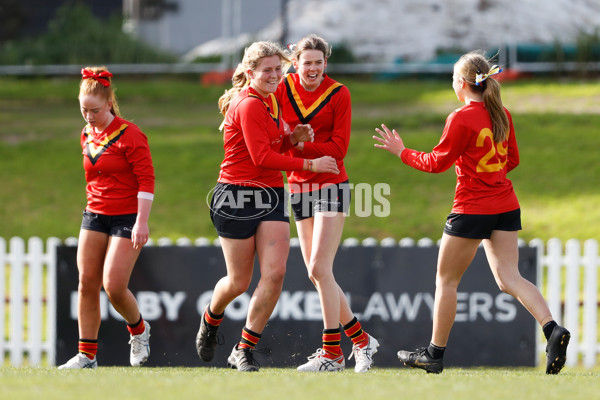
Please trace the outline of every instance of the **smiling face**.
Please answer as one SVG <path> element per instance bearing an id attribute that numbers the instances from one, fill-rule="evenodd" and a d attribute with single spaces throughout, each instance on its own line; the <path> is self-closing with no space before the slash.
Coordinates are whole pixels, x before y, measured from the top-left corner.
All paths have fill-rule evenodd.
<path id="1" fill-rule="evenodd" d="M 83 117 L 86 122 L 93 127 L 96 131 L 101 132 L 111 123 L 115 116 L 111 112 L 112 103 L 100 95 L 88 94 L 81 94 L 79 97 L 80 105 L 80 109 Z"/>
<path id="2" fill-rule="evenodd" d="M 303 87 L 308 91 L 313 91 L 318 88 L 323 79 L 324 72 L 327 65 L 327 61 L 322 51 L 311 49 L 303 50 L 298 59 L 294 59 L 293 64 L 300 78 L 300 81 Z"/>
<path id="3" fill-rule="evenodd" d="M 283 75 L 281 59 L 278 55 L 273 55 L 261 59 L 254 70 L 249 69 L 247 72 L 251 82 L 250 86 L 258 92 L 261 96 L 265 97 L 276 91 L 277 87 L 280 82 Z"/>

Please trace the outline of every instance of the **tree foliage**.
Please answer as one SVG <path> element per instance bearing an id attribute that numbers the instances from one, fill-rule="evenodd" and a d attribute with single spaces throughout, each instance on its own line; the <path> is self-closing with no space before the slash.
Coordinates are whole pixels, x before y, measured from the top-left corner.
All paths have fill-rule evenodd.
<path id="1" fill-rule="evenodd" d="M 80 3 L 66 3 L 57 10 L 55 18 L 49 23 L 48 30 L 45 34 L 34 38 L 27 38 L 5 42 L 0 50 L 0 64 L 9 65 L 78 64 L 141 63 L 166 62 L 171 62 L 175 60 L 176 56 L 159 51 L 122 31 L 122 16 L 111 17 L 108 21 L 103 21 L 95 17 L 87 6 Z"/>

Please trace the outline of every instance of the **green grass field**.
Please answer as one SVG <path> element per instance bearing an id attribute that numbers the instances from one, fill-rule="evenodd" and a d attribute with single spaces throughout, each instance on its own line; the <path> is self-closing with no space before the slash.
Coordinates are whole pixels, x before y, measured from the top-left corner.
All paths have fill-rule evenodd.
<path id="1" fill-rule="evenodd" d="M 355 374 L 352 369 L 339 373 L 315 374 L 299 373 L 292 369 L 280 369 L 266 368 L 257 373 L 241 373 L 235 370 L 211 368 L 143 368 L 101 367 L 95 370 L 62 371 L 46 368 L 0 368 L 0 398 L 9 400 L 32 399 L 62 400 L 69 399 L 129 399 L 133 400 L 158 399 L 258 399 L 262 400 L 329 399 L 458 399 L 462 400 L 473 399 L 497 400 L 502 399 L 561 399 L 597 399 L 600 388 L 600 370 L 567 369 L 559 375 L 548 376 L 539 368 L 501 368 L 447 369 L 440 375 L 429 375 L 422 371 L 404 368 L 394 369 L 374 369 L 364 374 Z"/>
<path id="2" fill-rule="evenodd" d="M 521 238 L 599 239 L 600 211 L 600 188 L 596 183 L 600 175 L 596 148 L 600 147 L 600 121 L 599 82 L 536 80 L 503 84 L 504 103 L 512 112 L 521 154 L 521 165 L 510 174 L 522 206 L 524 227 Z M 7 238 L 14 236 L 66 237 L 77 236 L 85 201 L 85 188 L 78 137 L 84 124 L 77 101 L 78 78 L 34 79 L 0 78 L 0 236 Z M 353 131 L 349 150 L 345 161 L 351 182 L 373 184 L 384 182 L 390 184 L 390 214 L 387 218 L 350 216 L 346 222 L 344 237 L 439 238 L 445 217 L 451 208 L 455 179 L 453 168 L 439 175 L 426 174 L 409 168 L 386 152 L 373 148 L 374 128 L 384 123 L 399 130 L 407 146 L 428 152 L 438 142 L 447 114 L 461 105 L 456 99 L 449 81 L 366 81 L 341 77 L 351 90 L 353 101 Z M 218 130 L 221 118 L 215 103 L 225 87 L 202 87 L 196 77 L 169 78 L 165 77 L 137 78 L 122 76 L 114 79 L 121 108 L 125 117 L 140 125 L 149 138 L 157 176 L 156 195 L 150 221 L 152 238 L 204 237 L 215 238 L 216 234 L 208 216 L 206 197 L 216 181 L 223 154 L 222 138 Z"/>

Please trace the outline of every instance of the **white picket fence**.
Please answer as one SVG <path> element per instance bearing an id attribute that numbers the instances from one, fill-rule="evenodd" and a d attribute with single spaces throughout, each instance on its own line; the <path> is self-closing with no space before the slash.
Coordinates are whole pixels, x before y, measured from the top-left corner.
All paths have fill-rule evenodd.
<path id="1" fill-rule="evenodd" d="M 29 365 L 55 365 L 56 337 L 56 266 L 55 248 L 62 243 L 58 238 L 48 238 L 45 249 L 43 239 L 35 237 L 25 240 L 18 237 L 11 238 L 8 243 L 0 236 L 0 265 L 6 270 L 0 274 L 0 299 L 4 299 L 4 306 L 0 306 L 0 366 L 4 365 L 6 355 L 10 355 L 10 364 L 14 366 Z M 582 365 L 587 368 L 595 368 L 600 350 L 600 343 L 598 339 L 598 316 L 599 308 L 598 285 L 598 271 L 600 264 L 598 241 L 590 238 L 582 244 L 577 240 L 568 240 L 564 245 L 559 239 L 551 239 L 546 243 L 537 239 L 528 244 L 538 249 L 538 285 L 544 293 L 551 311 L 558 323 L 567 327 L 571 331 L 572 337 L 568 350 L 568 366 Z M 430 239 L 425 238 L 416 242 L 408 238 L 397 241 L 389 237 L 379 242 L 371 237 L 360 241 L 351 237 L 343 242 L 342 246 L 430 246 L 436 244 Z M 180 238 L 174 244 L 184 246 L 194 245 L 199 246 L 218 245 L 218 241 L 212 242 L 202 237 L 193 242 L 186 238 Z M 169 239 L 161 238 L 155 243 L 160 246 L 173 244 Z M 545 342 L 538 340 L 538 350 L 541 356 L 545 351 Z M 76 245 L 76 239 L 70 238 L 64 242 L 69 245 Z M 292 246 L 297 246 L 297 240 L 292 240 Z"/>
<path id="2" fill-rule="evenodd" d="M 0 366 L 4 365 L 6 353 L 10 354 L 10 365 L 21 366 L 27 353 L 28 365 L 41 365 L 45 353 L 48 365 L 55 365 L 56 321 L 56 265 L 55 248 L 62 243 L 57 237 L 46 240 L 46 250 L 42 239 L 35 237 L 29 238 L 26 249 L 24 239 L 17 237 L 11 238 L 7 252 L 6 240 L 0 237 L 0 266 L 4 267 L 0 274 L 0 298 L 4 303 L 0 308 Z M 5 325 L 7 320 L 6 311 L 8 307 L 8 330 Z M 7 291 L 7 276 L 9 283 Z"/>

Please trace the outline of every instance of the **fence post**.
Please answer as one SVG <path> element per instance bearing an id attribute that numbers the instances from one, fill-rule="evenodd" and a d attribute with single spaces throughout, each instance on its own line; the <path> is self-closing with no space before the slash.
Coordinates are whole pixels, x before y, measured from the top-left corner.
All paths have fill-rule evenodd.
<path id="1" fill-rule="evenodd" d="M 598 296 L 597 273 L 600 259 L 598 257 L 598 241 L 589 238 L 584 244 L 584 256 L 583 260 L 584 268 L 584 286 L 583 339 L 584 346 L 583 363 L 586 368 L 593 368 L 596 363 L 596 355 L 599 350 L 597 342 L 597 324 Z"/>
<path id="2" fill-rule="evenodd" d="M 10 240 L 10 247 L 9 256 L 11 265 L 10 274 L 10 306 L 9 310 L 10 324 L 10 339 L 9 343 L 11 364 L 13 366 L 22 366 L 24 345 L 23 342 L 23 322 L 24 308 L 23 287 L 25 263 L 25 247 L 24 240 L 19 237 L 12 237 Z"/>
<path id="3" fill-rule="evenodd" d="M 548 241 L 547 248 L 546 264 L 548 269 L 547 280 L 547 302 L 552 315 L 558 324 L 562 325 L 561 300 L 561 269 L 563 261 L 562 246 L 560 239 L 556 238 L 552 238 Z"/>
<path id="4" fill-rule="evenodd" d="M 575 239 L 570 239 L 566 242 L 565 255 L 566 274 L 565 291 L 565 319 L 564 317 L 565 326 L 571 331 L 571 340 L 567 352 L 567 365 L 574 366 L 578 363 L 580 329 L 579 326 L 579 306 L 580 302 L 579 298 L 580 292 L 579 288 L 580 284 L 579 279 L 580 274 L 581 258 L 580 253 L 581 249 L 580 242 Z"/>
<path id="5" fill-rule="evenodd" d="M 53 367 L 56 363 L 56 327 L 57 313 L 56 306 L 57 300 L 56 287 L 57 261 L 56 248 L 61 244 L 61 240 L 55 237 L 52 237 L 47 240 L 46 257 L 47 272 L 46 277 L 46 296 L 47 300 L 46 305 L 46 346 L 48 364 Z"/>
<path id="6" fill-rule="evenodd" d="M 5 337 L 5 322 L 6 314 L 5 316 L 6 302 L 6 266 L 8 263 L 6 248 L 6 241 L 4 238 L 0 237 L 0 309 L 0 366 L 4 365 L 4 360 L 6 348 L 5 343 L 6 338 Z"/>
<path id="7" fill-rule="evenodd" d="M 27 347 L 29 355 L 29 364 L 33 366 L 41 364 L 42 354 L 42 341 L 43 337 L 42 333 L 43 325 L 43 269 L 44 247 L 41 238 L 37 237 L 31 237 L 28 241 L 27 251 L 28 273 L 28 291 L 27 296 L 28 324 Z"/>
<path id="8" fill-rule="evenodd" d="M 529 246 L 536 248 L 537 259 L 536 270 L 537 278 L 536 285 L 541 292 L 543 287 L 544 251 L 544 241 L 538 238 L 536 238 L 530 241 Z M 542 331 L 540 326 L 536 322 L 536 340 L 535 344 L 536 354 L 542 349 L 544 348 L 541 339 L 541 335 Z M 538 366 L 540 358 L 536 356 L 536 364 Z"/>

